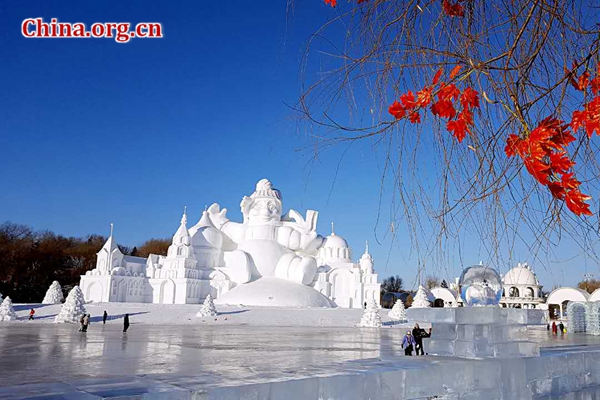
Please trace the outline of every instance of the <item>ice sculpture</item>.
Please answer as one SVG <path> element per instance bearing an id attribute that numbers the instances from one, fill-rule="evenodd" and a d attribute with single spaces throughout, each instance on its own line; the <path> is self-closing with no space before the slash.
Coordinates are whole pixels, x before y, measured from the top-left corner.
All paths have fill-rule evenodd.
<path id="1" fill-rule="evenodd" d="M 459 282 L 460 289 L 462 298 L 466 305 L 471 306 L 498 306 L 502 293 L 502 282 L 499 273 L 494 269 L 490 267 L 482 265 L 475 265 L 465 269 L 462 273 Z"/>

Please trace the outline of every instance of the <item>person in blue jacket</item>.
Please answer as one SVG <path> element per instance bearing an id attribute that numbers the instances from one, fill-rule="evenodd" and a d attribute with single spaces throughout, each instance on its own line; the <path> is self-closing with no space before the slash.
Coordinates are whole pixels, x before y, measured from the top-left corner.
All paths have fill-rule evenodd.
<path id="1" fill-rule="evenodd" d="M 414 338 L 412 335 L 410 330 L 409 330 L 404 337 L 402 343 L 402 348 L 404 349 L 406 357 L 407 356 L 412 356 L 412 353 L 416 343 Z"/>

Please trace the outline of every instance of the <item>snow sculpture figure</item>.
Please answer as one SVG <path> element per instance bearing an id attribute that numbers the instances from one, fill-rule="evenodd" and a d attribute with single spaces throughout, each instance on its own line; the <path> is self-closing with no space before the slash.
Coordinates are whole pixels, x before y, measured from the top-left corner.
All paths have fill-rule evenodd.
<path id="1" fill-rule="evenodd" d="M 404 304 L 401 299 L 397 299 L 392 309 L 391 310 L 388 314 L 389 318 L 401 322 L 405 322 L 407 321 L 406 310 Z"/>
<path id="2" fill-rule="evenodd" d="M 12 301 L 8 295 L 3 301 L 1 305 L 0 306 L 0 320 L 3 321 L 8 321 L 15 320 L 18 318 L 13 307 L 13 305 Z"/>
<path id="3" fill-rule="evenodd" d="M 466 268 L 462 273 L 459 281 L 459 285 L 461 289 L 461 295 L 465 303 L 469 306 L 498 306 L 502 295 L 502 279 L 495 269 L 479 264 Z"/>
<path id="4" fill-rule="evenodd" d="M 369 327 L 378 328 L 382 326 L 381 317 L 379 313 L 379 308 L 377 304 L 374 300 L 369 300 L 367 304 L 367 308 L 365 310 L 363 314 L 360 322 L 358 326 L 361 327 Z"/>
<path id="5" fill-rule="evenodd" d="M 41 304 L 59 304 L 63 302 L 64 298 L 61 287 L 58 281 L 53 281 L 51 285 L 47 291 L 43 300 Z"/>
<path id="6" fill-rule="evenodd" d="M 203 304 L 202 308 L 197 314 L 198 317 L 200 317 L 217 316 L 218 314 L 216 308 L 211 295 L 209 294 L 208 294 Z"/>
<path id="7" fill-rule="evenodd" d="M 415 296 L 413 301 L 411 307 L 416 308 L 429 308 L 432 306 L 431 305 L 424 287 L 420 285 Z"/>
<path id="8" fill-rule="evenodd" d="M 212 224 L 238 246 L 232 253 L 239 253 L 235 260 L 247 260 L 243 263 L 237 262 L 229 267 L 233 270 L 242 269 L 242 273 L 236 271 L 235 276 L 248 276 L 247 280 L 238 283 L 244 283 L 263 277 L 276 277 L 307 285 L 311 283 L 316 276 L 317 264 L 313 256 L 324 239 L 316 234 L 317 212 L 308 210 L 306 220 L 297 212 L 292 210 L 282 217 L 282 199 L 280 191 L 274 188 L 269 180 L 263 179 L 257 183 L 255 192 L 249 196 L 244 196 L 240 205 L 244 219 L 243 223 L 231 222 L 226 216 L 227 208 L 220 209 L 219 204 L 215 203 L 207 210 Z"/>
<path id="9" fill-rule="evenodd" d="M 83 294 L 79 286 L 74 286 L 72 290 L 69 293 L 65 302 L 61 308 L 60 312 L 55 318 L 55 323 L 79 323 L 81 316 L 87 313 L 83 303 L 85 303 Z"/>

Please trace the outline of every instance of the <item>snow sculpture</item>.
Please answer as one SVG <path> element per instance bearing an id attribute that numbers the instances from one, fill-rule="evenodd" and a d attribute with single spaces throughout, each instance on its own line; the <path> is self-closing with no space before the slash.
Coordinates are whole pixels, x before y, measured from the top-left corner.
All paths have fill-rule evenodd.
<path id="1" fill-rule="evenodd" d="M 431 307 L 425 288 L 421 285 L 420 285 L 414 298 L 411 307 L 414 308 L 429 308 Z"/>
<path id="2" fill-rule="evenodd" d="M 87 313 L 83 303 L 85 303 L 83 294 L 79 286 L 75 286 L 69 293 L 65 302 L 61 308 L 60 312 L 55 318 L 55 323 L 79 323 L 81 316 Z"/>
<path id="3" fill-rule="evenodd" d="M 361 327 L 369 327 L 378 328 L 382 326 L 381 317 L 379 313 L 379 307 L 374 300 L 369 300 L 367 303 L 367 307 L 364 312 L 362 316 L 361 320 L 358 326 Z"/>
<path id="4" fill-rule="evenodd" d="M 200 317 L 217 316 L 218 314 L 211 295 L 209 294 L 206 298 L 203 304 L 202 308 L 197 314 L 198 317 Z"/>
<path id="5" fill-rule="evenodd" d="M 586 333 L 587 329 L 588 303 L 578 302 L 569 302 L 567 306 L 568 326 L 570 331 L 574 333 Z"/>
<path id="6" fill-rule="evenodd" d="M 59 304 L 63 302 L 64 298 L 61 287 L 58 281 L 53 281 L 51 285 L 47 291 L 43 300 L 41 304 Z"/>
<path id="7" fill-rule="evenodd" d="M 462 272 L 459 282 L 462 298 L 468 306 L 497 306 L 500 302 L 502 294 L 502 281 L 498 272 L 494 269 L 480 264 L 469 267 Z"/>
<path id="8" fill-rule="evenodd" d="M 213 225 L 239 246 L 235 251 L 245 255 L 248 263 L 231 266 L 250 271 L 250 276 L 254 278 L 274 276 L 307 285 L 312 282 L 316 274 L 317 266 L 315 258 L 311 256 L 300 256 L 295 251 L 301 251 L 308 254 L 315 252 L 324 239 L 316 234 L 317 212 L 308 210 L 306 220 L 297 212 L 292 209 L 282 218 L 282 200 L 281 193 L 273 187 L 270 181 L 266 179 L 262 179 L 257 183 L 255 192 L 249 196 L 244 196 L 240 205 L 244 219 L 243 223 L 231 222 L 226 216 L 227 209 L 220 209 L 219 204 L 215 203 L 208 209 L 209 217 Z"/>
<path id="9" fill-rule="evenodd" d="M 388 314 L 389 318 L 400 322 L 404 322 L 407 321 L 406 310 L 403 302 L 401 299 L 397 299 L 393 307 L 389 313 Z"/>
<path id="10" fill-rule="evenodd" d="M 13 305 L 12 301 L 8 295 L 3 301 L 1 305 L 0 306 L 0 320 L 3 321 L 8 321 L 15 320 L 18 318 L 13 307 Z"/>

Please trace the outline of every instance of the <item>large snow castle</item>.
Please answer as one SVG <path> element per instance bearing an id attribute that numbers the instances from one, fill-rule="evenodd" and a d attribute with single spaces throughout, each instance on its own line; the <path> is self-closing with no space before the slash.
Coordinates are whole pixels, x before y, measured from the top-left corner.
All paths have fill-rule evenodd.
<path id="1" fill-rule="evenodd" d="M 283 216 L 282 194 L 265 178 L 257 183 L 255 192 L 248 196 L 244 196 L 240 204 L 243 217 L 243 223 L 231 222 L 226 215 L 227 210 L 216 203 L 203 212 L 198 223 L 188 229 L 185 210 L 166 256 L 152 254 L 147 258 L 123 255 L 117 246 L 112 233 L 103 247 L 98 253 L 96 267 L 81 277 L 80 285 L 87 301 L 102 302 L 141 302 L 167 304 L 201 303 L 209 293 L 219 304 L 237 304 L 263 306 L 362 308 L 365 302 L 372 299 L 379 303 L 380 286 L 368 248 L 357 262 L 352 261 L 350 248 L 345 240 L 333 232 L 325 238 L 316 233 L 318 212 L 309 209 L 305 217 L 291 209 Z"/>

